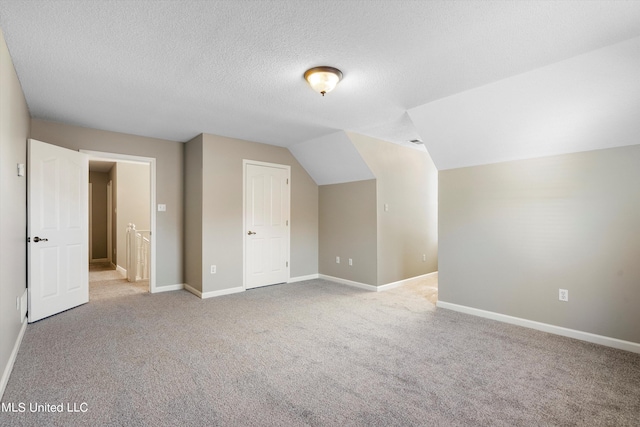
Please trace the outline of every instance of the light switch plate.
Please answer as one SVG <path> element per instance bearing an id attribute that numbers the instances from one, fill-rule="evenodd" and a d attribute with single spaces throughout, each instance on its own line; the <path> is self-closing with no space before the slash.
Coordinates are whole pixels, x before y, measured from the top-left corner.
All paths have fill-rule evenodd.
<path id="1" fill-rule="evenodd" d="M 158 204 L 158 211 L 161 212 L 165 212 L 166 210 L 166 204 Z"/>

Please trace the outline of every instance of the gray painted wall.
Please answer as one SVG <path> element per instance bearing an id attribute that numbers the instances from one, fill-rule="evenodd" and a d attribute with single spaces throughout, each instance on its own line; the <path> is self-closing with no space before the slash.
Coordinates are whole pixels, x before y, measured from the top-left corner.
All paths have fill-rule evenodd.
<path id="1" fill-rule="evenodd" d="M 0 30 L 0 374 L 4 380 L 8 379 L 8 365 L 11 353 L 16 343 L 23 321 L 16 307 L 16 298 L 21 297 L 26 289 L 27 248 L 25 236 L 27 211 L 26 206 L 27 177 L 17 177 L 17 163 L 27 164 L 27 147 L 26 142 L 29 136 L 30 117 L 27 105 L 3 36 Z"/>
<path id="2" fill-rule="evenodd" d="M 184 256 L 185 274 L 185 282 L 198 291 L 202 292 L 202 280 L 204 272 L 202 265 L 202 252 L 203 248 L 202 227 L 203 209 L 202 205 L 203 195 L 203 160 L 202 156 L 203 144 L 203 135 L 201 134 L 185 144 L 185 191 L 184 195 L 185 215 L 185 252 Z"/>
<path id="3" fill-rule="evenodd" d="M 31 137 L 38 140 L 74 150 L 81 149 L 156 158 L 156 202 L 166 204 L 167 212 L 157 212 L 156 269 L 156 283 L 158 287 L 183 283 L 183 208 L 184 196 L 183 191 L 184 143 L 92 129 L 35 119 L 31 120 Z"/>
<path id="4" fill-rule="evenodd" d="M 438 172 L 428 154 L 420 151 L 355 133 L 347 133 L 351 140 L 377 179 L 377 286 L 437 271 L 438 265 Z M 388 204 L 388 212 L 383 208 Z"/>
<path id="5" fill-rule="evenodd" d="M 108 172 L 93 172 L 89 171 L 89 181 L 91 184 L 91 231 L 92 259 L 107 259 L 107 185 L 109 178 Z"/>
<path id="6" fill-rule="evenodd" d="M 127 269 L 126 260 L 126 248 L 127 240 L 126 235 L 128 224 L 131 223 L 135 224 L 137 230 L 150 230 L 150 168 L 148 164 L 136 164 L 125 162 L 118 162 L 116 170 L 117 178 L 116 182 L 117 218 L 116 232 L 117 236 L 117 244 L 118 264 L 122 268 Z"/>
<path id="7" fill-rule="evenodd" d="M 640 145 L 450 170 L 440 172 L 440 239 L 439 300 L 447 302 L 634 342 L 640 342 L 640 262 Z M 558 301 L 558 288 L 569 290 L 569 302 Z"/>
<path id="8" fill-rule="evenodd" d="M 202 194 L 202 256 L 201 271 L 196 271 L 197 263 L 189 264 L 188 278 L 200 274 L 202 278 L 202 293 L 210 292 L 243 286 L 243 159 L 254 160 L 291 166 L 291 253 L 290 266 L 291 278 L 318 273 L 318 186 L 286 148 L 212 135 L 204 134 L 202 138 L 202 150 L 200 154 L 197 139 L 189 143 L 186 168 L 190 175 L 192 168 L 200 168 L 199 155 L 202 163 L 202 188 L 200 192 L 197 171 L 193 171 L 193 176 L 188 178 L 186 192 L 189 200 L 194 200 L 194 207 L 198 209 L 198 194 Z M 187 246 L 198 245 L 192 241 L 197 234 L 197 227 L 187 233 Z M 210 265 L 217 265 L 216 275 L 210 274 Z M 188 284 L 197 289 L 197 285 Z"/>
<path id="9" fill-rule="evenodd" d="M 377 282 L 377 227 L 376 194 L 376 180 L 366 180 L 339 184 L 324 185 L 319 187 L 319 270 L 320 274 L 336 277 L 376 286 Z M 348 262 L 349 258 L 353 259 L 353 266 L 349 266 Z M 341 263 L 335 263 L 339 255 Z"/>

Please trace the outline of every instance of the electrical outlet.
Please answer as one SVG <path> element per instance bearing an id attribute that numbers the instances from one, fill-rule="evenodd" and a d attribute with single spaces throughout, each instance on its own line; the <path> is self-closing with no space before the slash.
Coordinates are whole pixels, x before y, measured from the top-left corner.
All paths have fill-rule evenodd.
<path id="1" fill-rule="evenodd" d="M 216 270 L 216 265 L 211 265 L 210 269 L 210 273 L 212 274 L 216 274 L 217 268 Z"/>
<path id="2" fill-rule="evenodd" d="M 426 254 L 423 254 L 422 257 L 422 261 L 425 262 L 426 262 Z"/>
<path id="3" fill-rule="evenodd" d="M 339 264 L 340 262 L 340 258 L 338 255 L 336 258 L 336 263 Z"/>
<path id="4" fill-rule="evenodd" d="M 559 300 L 561 301 L 568 302 L 568 290 L 564 289 L 559 289 Z"/>
<path id="5" fill-rule="evenodd" d="M 353 266 L 353 261 L 350 257 L 349 260 L 349 266 Z"/>

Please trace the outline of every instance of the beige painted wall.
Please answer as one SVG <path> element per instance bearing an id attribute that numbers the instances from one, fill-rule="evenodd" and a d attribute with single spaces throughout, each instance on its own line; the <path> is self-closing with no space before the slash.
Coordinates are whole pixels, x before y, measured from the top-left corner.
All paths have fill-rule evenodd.
<path id="1" fill-rule="evenodd" d="M 367 180 L 347 183 L 319 186 L 319 272 L 322 274 L 376 286 L 377 282 L 377 222 L 376 199 L 376 180 Z M 349 266 L 348 259 L 353 259 L 353 265 Z M 336 257 L 340 257 L 340 264 L 336 263 Z"/>
<path id="2" fill-rule="evenodd" d="M 202 292 L 202 281 L 204 272 L 202 255 L 203 247 L 202 229 L 203 209 L 202 203 L 203 197 L 203 135 L 201 134 L 185 144 L 185 202 L 185 252 L 184 256 L 185 274 L 185 281 L 193 288 Z"/>
<path id="3" fill-rule="evenodd" d="M 107 185 L 109 178 L 108 172 L 93 172 L 89 171 L 89 181 L 91 184 L 91 223 L 92 225 L 91 229 L 92 259 L 107 259 Z"/>
<path id="4" fill-rule="evenodd" d="M 438 172 L 428 153 L 362 135 L 349 132 L 347 134 L 375 176 L 377 183 L 377 286 L 437 271 L 438 267 Z M 388 204 L 388 212 L 383 208 Z"/>
<path id="5" fill-rule="evenodd" d="M 156 267 L 156 283 L 158 287 L 183 283 L 183 209 L 184 195 L 183 191 L 184 143 L 99 130 L 85 128 L 37 119 L 31 121 L 31 137 L 49 143 L 75 150 L 84 149 L 88 150 L 156 158 L 156 202 L 167 205 L 167 212 L 157 212 Z"/>
<path id="6" fill-rule="evenodd" d="M 27 164 L 27 147 L 26 142 L 29 137 L 30 116 L 26 102 L 3 36 L 0 30 L 0 374 L 3 380 L 8 380 L 8 365 L 11 353 L 16 342 L 22 325 L 20 313 L 16 308 L 16 298 L 21 297 L 26 288 L 27 250 L 25 234 L 26 226 L 26 195 L 27 187 L 26 177 L 17 177 L 17 164 Z"/>
<path id="7" fill-rule="evenodd" d="M 137 230 L 150 230 L 150 168 L 148 164 L 136 164 L 124 162 L 118 162 L 116 171 L 117 177 L 116 195 L 117 205 L 117 243 L 118 265 L 127 270 L 126 260 L 127 228 L 129 223 L 135 224 Z"/>
<path id="8" fill-rule="evenodd" d="M 204 134 L 202 138 L 202 261 L 200 273 L 196 271 L 197 263 L 190 264 L 187 277 L 200 274 L 202 278 L 202 292 L 210 292 L 243 286 L 243 159 L 263 161 L 291 166 L 291 252 L 290 267 L 291 277 L 298 277 L 318 273 L 318 187 L 286 148 L 212 135 Z M 192 141 L 194 152 L 188 152 L 186 170 L 200 167 L 197 143 Z M 186 190 L 189 200 L 194 200 L 197 208 L 199 185 L 189 178 L 189 186 Z M 188 231 L 187 236 L 187 246 L 192 245 L 196 232 Z M 212 264 L 217 266 L 217 274 L 211 275 L 209 269 Z M 194 178 L 198 180 L 196 171 Z"/>
<path id="9" fill-rule="evenodd" d="M 640 145 L 451 170 L 440 171 L 440 246 L 439 299 L 443 301 L 605 336 L 640 343 L 640 261 Z M 560 302 L 557 296 L 560 288 L 569 290 L 569 302 Z"/>

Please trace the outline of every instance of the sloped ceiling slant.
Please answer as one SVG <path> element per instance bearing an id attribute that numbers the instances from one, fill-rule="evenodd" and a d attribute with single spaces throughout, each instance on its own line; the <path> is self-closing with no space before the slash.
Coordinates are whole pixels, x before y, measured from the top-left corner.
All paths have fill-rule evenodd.
<path id="1" fill-rule="evenodd" d="M 640 37 L 632 39 L 487 85 L 444 98 L 409 110 L 409 114 L 436 166 L 440 170 L 629 145 L 640 143 Z"/>
<path id="2" fill-rule="evenodd" d="M 139 1 L 0 0 L 0 25 L 33 117 L 86 127 L 185 142 L 202 132 L 287 147 L 342 129 L 394 142 L 404 142 L 415 131 L 403 117 L 406 110 L 623 41 L 640 36 L 640 1 L 497 1 L 329 0 L 305 2 L 294 0 L 252 1 L 209 0 Z M 336 90 L 324 98 L 310 89 L 302 77 L 305 70 L 316 65 L 331 65 L 343 70 L 344 78 Z"/>
<path id="3" fill-rule="evenodd" d="M 375 177 L 346 133 L 340 131 L 288 147 L 290 151 L 318 185 L 324 185 L 374 179 Z"/>

